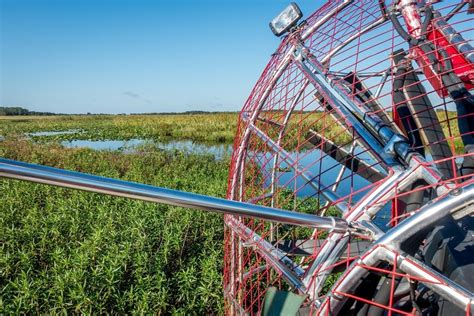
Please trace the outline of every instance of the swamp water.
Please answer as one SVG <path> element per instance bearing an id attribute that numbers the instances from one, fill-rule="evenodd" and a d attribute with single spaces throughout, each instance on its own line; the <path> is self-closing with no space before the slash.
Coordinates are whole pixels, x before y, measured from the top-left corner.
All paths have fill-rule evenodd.
<path id="1" fill-rule="evenodd" d="M 305 177 L 300 172 L 296 172 L 282 161 L 279 166 L 281 171 L 276 172 L 275 177 L 280 187 L 285 187 L 291 190 L 297 190 L 297 196 L 301 198 L 309 198 L 318 196 L 317 188 L 314 184 L 319 182 L 321 187 L 325 187 L 325 184 L 332 184 L 341 171 L 342 165 L 316 148 L 302 153 L 290 152 L 293 161 L 299 156 L 300 165 L 305 171 Z M 166 142 L 159 142 L 143 139 L 132 139 L 128 140 L 81 140 L 61 141 L 62 145 L 69 148 L 89 148 L 95 150 L 116 150 L 131 153 L 139 150 L 142 145 L 155 146 L 160 149 L 171 151 L 180 151 L 186 153 L 211 155 L 218 160 L 230 158 L 233 150 L 232 144 L 209 144 L 197 143 L 187 140 L 178 140 Z M 353 195 L 353 203 L 356 202 L 372 188 L 371 183 L 365 179 L 357 175 L 350 177 L 350 170 L 346 169 L 342 174 L 341 180 L 335 190 L 336 195 L 345 196 L 353 192 L 359 192 Z M 386 226 L 390 213 L 391 203 L 388 203 L 378 214 L 374 221 L 378 226 Z M 44 137 L 68 134 L 80 133 L 80 130 L 70 130 L 66 131 L 46 131 L 27 134 L 31 137 Z M 269 191 L 271 184 L 271 174 L 274 166 L 270 163 L 262 166 L 261 172 L 265 182 L 265 191 Z M 248 153 L 257 156 L 257 161 L 268 161 L 273 160 L 274 153 Z M 370 156 L 361 157 L 370 163 Z M 306 179 L 314 178 L 313 183 Z M 321 163 L 313 164 L 320 159 Z M 325 171 L 320 174 L 321 170 Z"/>
<path id="2" fill-rule="evenodd" d="M 90 148 L 96 150 L 120 150 L 126 152 L 133 152 L 140 148 L 143 145 L 151 145 L 163 150 L 175 151 L 180 151 L 192 154 L 200 154 L 213 155 L 218 160 L 230 157 L 232 153 L 232 144 L 207 144 L 195 143 L 191 141 L 181 140 L 182 141 L 159 142 L 152 141 L 141 139 L 131 139 L 126 141 L 122 140 L 79 140 L 65 141 L 61 142 L 62 145 L 69 148 Z"/>

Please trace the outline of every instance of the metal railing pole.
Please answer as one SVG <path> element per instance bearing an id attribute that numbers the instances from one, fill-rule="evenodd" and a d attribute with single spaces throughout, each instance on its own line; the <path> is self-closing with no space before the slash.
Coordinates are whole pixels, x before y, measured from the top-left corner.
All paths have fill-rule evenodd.
<path id="1" fill-rule="evenodd" d="M 261 219 L 288 224 L 315 228 L 328 229 L 343 232 L 349 230 L 349 225 L 344 219 L 331 217 L 324 217 L 290 211 L 208 196 L 125 181 L 97 176 L 21 162 L 0 158 L 0 177 L 3 177 L 63 187 L 146 201 L 204 210 L 214 212 Z"/>

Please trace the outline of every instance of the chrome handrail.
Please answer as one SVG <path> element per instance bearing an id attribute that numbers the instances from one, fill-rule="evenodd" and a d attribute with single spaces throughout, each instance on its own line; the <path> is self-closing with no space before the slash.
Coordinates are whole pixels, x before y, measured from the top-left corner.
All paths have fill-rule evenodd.
<path id="1" fill-rule="evenodd" d="M 247 203 L 170 189 L 109 178 L 44 166 L 0 158 L 0 177 L 3 177 L 45 184 L 122 197 L 183 207 L 205 210 L 207 211 L 254 218 L 272 221 L 287 224 L 345 232 L 351 228 L 344 219 L 333 217 L 324 217 Z"/>

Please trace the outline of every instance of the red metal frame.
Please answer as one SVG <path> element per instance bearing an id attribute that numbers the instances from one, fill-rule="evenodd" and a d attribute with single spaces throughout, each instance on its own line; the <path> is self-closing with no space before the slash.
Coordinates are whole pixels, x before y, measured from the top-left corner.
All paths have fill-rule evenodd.
<path id="1" fill-rule="evenodd" d="M 354 156 L 369 162 L 370 168 L 386 171 L 387 177 L 394 171 L 377 158 L 378 154 L 363 144 L 362 139 L 328 103 L 320 97 L 314 87 L 307 84 L 307 79 L 298 66 L 290 61 L 275 84 L 274 77 L 282 65 L 297 37 L 288 34 L 282 41 L 270 60 L 243 107 L 239 120 L 228 184 L 228 198 L 304 212 L 333 212 L 338 203 L 345 202 L 350 206 L 349 212 L 355 208 L 361 198 L 381 185 L 384 181 L 373 182 L 365 181 L 352 169 L 346 168 L 341 178 L 336 179 L 341 166 L 326 158 L 330 153 L 321 152 L 325 142 L 334 142 L 338 148 L 349 150 L 354 141 L 359 144 Z M 336 85 L 347 90 L 351 98 L 358 98 L 358 93 L 370 92 L 373 98 L 362 103 L 377 102 L 381 108 L 373 113 L 388 113 L 393 127 L 400 126 L 394 111 L 393 90 L 395 68 L 391 56 L 398 49 L 410 50 L 406 41 L 399 36 L 388 20 L 341 47 L 325 64 L 327 75 Z M 224 290 L 229 294 L 226 299 L 226 310 L 230 313 L 244 312 L 250 314 L 259 314 L 267 287 L 274 285 L 281 289 L 290 289 L 281 274 L 273 270 L 264 257 L 255 252 L 252 245 L 233 233 L 232 227 L 225 226 Z M 352 36 L 382 18 L 384 14 L 378 1 L 357 0 L 340 10 L 305 39 L 304 44 L 317 59 L 321 60 Z M 445 161 L 456 167 L 465 155 L 457 125 L 457 118 L 452 101 L 436 85 L 422 61 L 418 56 L 419 65 L 412 63 L 412 72 L 428 74 L 420 77 L 420 82 L 426 91 L 423 95 L 429 98 L 443 128 L 452 156 L 428 162 L 435 166 Z M 291 228 L 254 219 L 240 219 L 244 224 L 263 238 L 275 244 L 289 239 L 299 241 L 293 244 L 295 251 L 304 241 L 328 238 L 332 233 Z M 397 192 L 394 199 L 381 199 L 373 203 L 388 204 L 388 212 L 379 214 L 387 229 L 408 217 L 413 213 L 405 213 L 401 200 L 420 190 L 428 192 L 437 189 L 435 184 L 426 184 L 418 188 Z M 466 60 L 440 37 L 436 28 L 430 27 L 427 37 L 437 46 L 445 47 L 451 56 L 456 73 L 466 79 L 473 66 L 467 65 Z M 339 0 L 328 2 L 307 18 L 302 33 L 315 25 L 345 1 Z M 269 144 L 248 130 L 251 123 L 295 159 L 290 165 L 277 156 Z M 463 23 L 458 25 L 457 30 L 467 38 L 473 18 L 462 11 L 454 17 L 461 16 Z M 309 256 L 294 258 L 303 268 L 311 265 L 324 244 L 316 245 Z M 315 147 L 308 141 L 307 134 L 311 127 L 327 140 Z M 349 84 L 342 79 L 350 72 L 357 74 L 363 86 L 363 91 L 357 91 L 354 84 Z M 323 193 L 331 191 L 336 185 L 340 200 L 324 203 Z M 342 266 L 347 268 L 357 257 L 348 256 L 338 260 L 327 269 Z M 392 292 L 390 304 L 382 306 L 389 313 L 412 313 L 398 310 Z M 459 185 L 468 178 L 456 172 L 453 178 L 443 180 L 445 184 L 452 183 Z M 309 181 L 302 180 L 305 173 L 310 173 L 320 188 L 315 189 Z M 422 146 L 429 161 L 430 149 L 434 143 L 428 140 Z M 279 138 L 285 118 L 291 110 L 291 117 L 281 138 Z M 377 271 L 389 275 L 400 275 L 396 270 Z M 442 3 L 437 5 L 443 14 L 450 11 L 452 7 L 441 7 Z M 243 281 L 241 274 L 251 271 L 256 272 Z M 274 192 L 271 185 L 273 169 L 276 169 Z M 317 310 L 308 299 L 306 303 L 314 314 Z M 350 293 L 334 293 L 361 300 Z M 383 72 L 388 72 L 390 76 L 382 83 Z M 421 56 L 414 47 L 412 54 Z M 315 274 L 322 273 L 324 269 L 316 269 Z M 431 128 L 429 124 L 417 129 Z M 374 95 L 380 87 L 380 95 Z M 239 159 L 243 159 L 243 163 L 238 165 Z M 251 121 L 254 114 L 256 119 Z"/>

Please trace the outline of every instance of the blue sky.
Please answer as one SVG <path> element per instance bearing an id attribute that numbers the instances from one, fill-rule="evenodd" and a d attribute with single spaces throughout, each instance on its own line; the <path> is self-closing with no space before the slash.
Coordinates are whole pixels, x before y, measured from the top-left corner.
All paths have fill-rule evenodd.
<path id="1" fill-rule="evenodd" d="M 31 110 L 67 113 L 87 113 L 176 112 L 194 110 L 225 111 L 240 109 L 279 41 L 270 31 L 267 23 L 291 1 L 261 0 L 228 1 L 154 0 L 0 0 L 0 106 L 21 106 Z M 322 4 L 317 1 L 297 1 L 306 17 Z"/>

